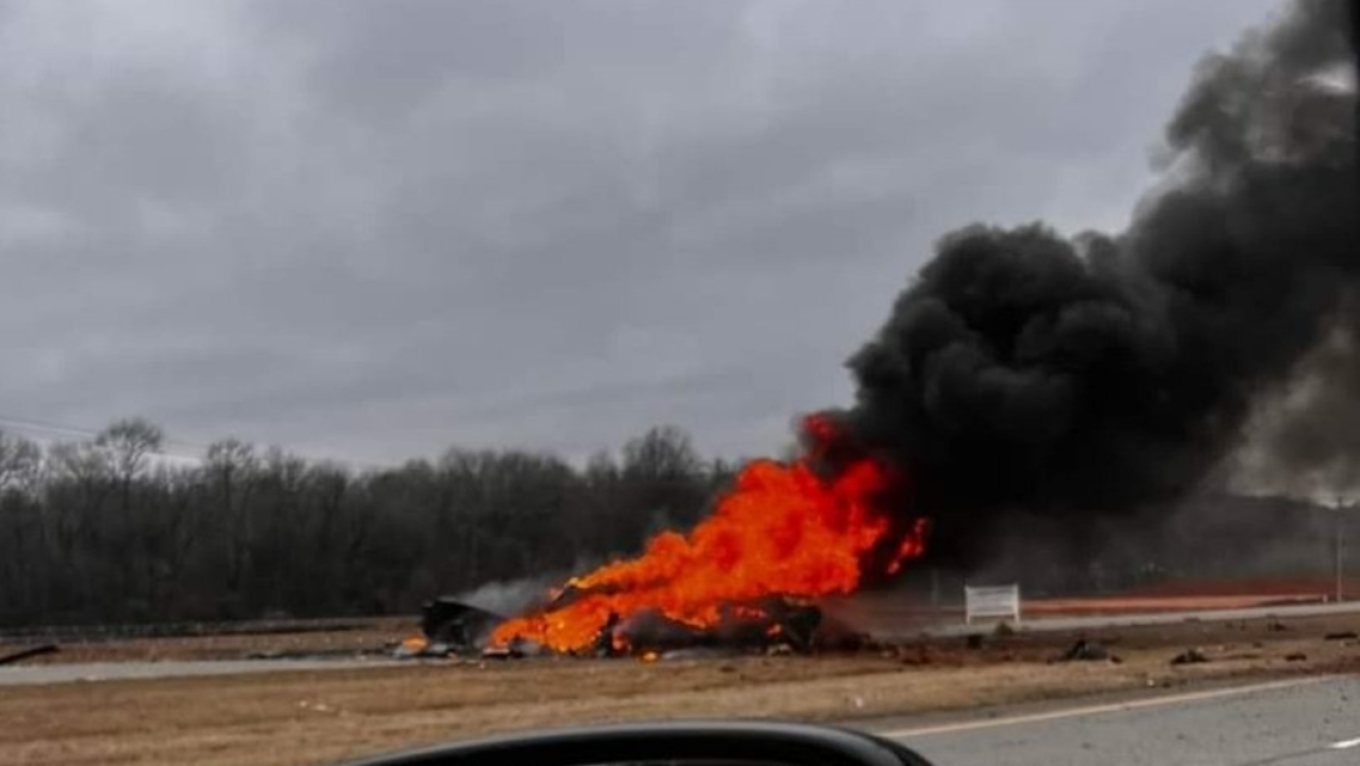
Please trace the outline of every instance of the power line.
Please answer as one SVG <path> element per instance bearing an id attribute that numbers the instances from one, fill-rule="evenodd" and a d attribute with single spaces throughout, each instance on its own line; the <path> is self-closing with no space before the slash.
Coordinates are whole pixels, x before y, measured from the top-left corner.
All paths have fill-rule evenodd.
<path id="1" fill-rule="evenodd" d="M 87 436 L 93 437 L 97 435 L 97 431 L 60 425 L 33 420 L 16 418 L 0 415 L 0 426 L 8 427 L 16 430 L 58 433 L 66 435 Z"/>
<path id="2" fill-rule="evenodd" d="M 79 437 L 90 439 L 96 438 L 103 430 L 85 427 L 73 426 L 28 418 L 23 418 L 0 414 L 0 427 L 32 434 L 36 433 L 68 438 Z M 287 453 L 312 463 L 334 463 L 353 468 L 376 470 L 388 470 L 396 466 L 369 461 L 315 456 L 288 450 L 281 445 L 277 445 Z M 162 443 L 193 451 L 198 454 L 188 454 L 163 449 L 149 453 L 163 457 L 202 461 L 209 446 L 170 438 L 163 438 Z"/>

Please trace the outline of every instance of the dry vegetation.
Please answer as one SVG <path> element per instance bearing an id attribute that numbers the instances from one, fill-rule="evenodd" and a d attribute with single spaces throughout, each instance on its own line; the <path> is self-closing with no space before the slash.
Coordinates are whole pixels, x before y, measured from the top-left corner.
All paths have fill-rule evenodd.
<path id="1" fill-rule="evenodd" d="M 1347 667 L 1360 652 L 1353 641 L 1323 641 L 1325 633 L 1360 629 L 1360 617 L 1291 620 L 1286 630 L 1272 630 L 1267 622 L 1201 623 L 1111 631 L 1099 636 L 1122 662 L 1048 663 L 1074 636 L 1014 636 L 993 638 L 981 650 L 968 650 L 961 641 L 942 641 L 850 656 L 818 657 L 757 657 L 672 661 L 536 659 L 517 662 L 463 662 L 318 672 L 282 672 L 251 676 L 64 684 L 39 687 L 5 687 L 0 699 L 0 764 L 174 764 L 190 762 L 212 766 L 322 763 L 372 752 L 509 729 L 584 722 L 687 716 L 771 716 L 818 720 L 846 720 L 1178 685 L 1232 677 L 1322 671 Z M 1168 659 L 1186 646 L 1199 646 L 1212 662 L 1173 668 Z M 1306 652 L 1306 661 L 1287 661 L 1286 655 Z"/>

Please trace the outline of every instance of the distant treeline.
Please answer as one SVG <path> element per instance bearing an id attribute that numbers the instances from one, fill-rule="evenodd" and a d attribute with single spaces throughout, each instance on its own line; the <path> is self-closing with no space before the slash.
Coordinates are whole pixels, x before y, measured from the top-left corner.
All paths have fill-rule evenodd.
<path id="1" fill-rule="evenodd" d="M 618 454 L 599 454 L 582 469 L 549 454 L 513 450 L 487 451 L 450 450 L 436 461 L 414 460 L 399 468 L 360 472 L 229 439 L 212 444 L 199 465 L 179 465 L 157 457 L 165 440 L 160 428 L 140 419 L 113 424 L 93 439 L 46 448 L 14 434 L 0 434 L 0 625 L 236 619 L 286 615 L 299 617 L 410 612 L 432 594 L 461 591 L 489 581 L 563 572 L 612 555 L 636 551 L 650 534 L 663 527 L 692 527 L 736 470 L 732 464 L 701 459 L 682 430 L 658 426 L 624 445 Z"/>
<path id="2" fill-rule="evenodd" d="M 580 467 L 547 453 L 451 449 L 436 461 L 416 460 L 392 469 L 361 471 L 227 439 L 210 445 L 201 461 L 190 464 L 164 459 L 162 430 L 143 420 L 124 420 L 85 441 L 47 447 L 15 435 L 0 432 L 0 626 L 201 621 L 410 613 L 431 596 L 466 591 L 490 582 L 561 576 L 618 555 L 634 554 L 657 530 L 693 527 L 735 475 L 737 464 L 700 458 L 685 432 L 659 426 Z M 1135 589 L 1167 579 L 1245 577 L 1282 573 L 1330 576 L 1338 521 L 1344 521 L 1347 548 L 1360 542 L 1360 511 L 1341 513 L 1297 500 L 1216 495 L 1190 499 L 1178 515 L 1092 520 L 1074 534 L 1070 521 L 1018 516 L 996 536 L 993 554 L 979 566 L 958 570 L 928 554 L 900 586 L 954 599 L 965 581 L 1021 582 L 1029 593 L 1068 594 Z"/>

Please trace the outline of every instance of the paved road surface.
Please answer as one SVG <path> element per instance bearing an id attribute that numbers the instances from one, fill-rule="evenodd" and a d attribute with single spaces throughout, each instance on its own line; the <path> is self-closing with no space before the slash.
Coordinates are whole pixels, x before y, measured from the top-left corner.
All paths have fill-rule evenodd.
<path id="1" fill-rule="evenodd" d="M 179 661 L 0 666 L 0 686 L 141 678 L 158 678 L 264 672 L 288 670 L 342 669 L 389 664 L 385 659 L 367 659 Z M 1319 604 L 1243 609 L 1038 619 L 1024 622 L 1016 628 L 1024 632 L 1078 630 L 1139 625 L 1173 624 L 1191 620 L 1215 621 L 1258 619 L 1274 615 L 1282 618 L 1360 613 L 1360 601 L 1337 604 Z M 912 630 L 910 636 L 925 634 L 946 637 L 989 631 L 992 626 L 952 624 L 925 630 Z M 882 637 L 891 637 L 889 631 L 882 631 Z M 1360 752 L 1355 762 L 1360 764 Z"/>
<path id="2" fill-rule="evenodd" d="M 1073 708 L 1042 707 L 1017 710 L 998 717 L 936 723 L 878 726 L 874 729 L 909 745 L 940 766 L 1353 766 L 1360 763 L 1360 676 L 1294 680 Z"/>
<path id="3" fill-rule="evenodd" d="M 257 660 L 179 661 L 57 664 L 45 665 L 18 665 L 0 668 L 0 687 L 11 685 L 29 685 L 86 681 L 226 675 L 279 671 L 347 669 L 395 664 L 393 660 Z"/>
<path id="4" fill-rule="evenodd" d="M 1285 605 L 1270 607 L 1130 614 L 1098 615 L 1075 617 L 1055 617 L 1024 621 L 1015 628 L 1025 632 L 1078 630 L 1128 626 L 1174 624 L 1192 620 L 1205 621 L 1230 621 L 1266 618 L 1272 616 L 1282 618 L 1339 615 L 1360 613 L 1360 602 L 1353 601 L 1331 604 Z M 966 625 L 952 624 L 921 631 L 929 635 L 948 637 L 988 631 L 993 627 L 987 624 Z"/>
<path id="5" fill-rule="evenodd" d="M 1360 676 L 1298 679 L 1070 707 L 1049 703 L 976 714 L 965 719 L 937 717 L 901 720 L 873 726 L 874 730 L 907 743 L 941 766 L 1336 766 L 1360 764 Z M 292 661 L 117 663 L 0 668 L 0 686 L 114 678 L 137 678 L 365 666 L 382 662 Z"/>

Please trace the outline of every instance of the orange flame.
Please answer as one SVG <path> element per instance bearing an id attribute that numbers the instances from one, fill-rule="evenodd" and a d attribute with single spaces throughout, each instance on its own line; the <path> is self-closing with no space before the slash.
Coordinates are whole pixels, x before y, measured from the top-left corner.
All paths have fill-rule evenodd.
<path id="1" fill-rule="evenodd" d="M 610 564 L 570 581 L 561 593 L 574 589 L 566 603 L 542 613 L 506 621 L 493 632 L 492 645 L 504 645 L 516 639 L 529 640 L 560 652 L 587 650 L 596 643 L 604 629 L 644 610 L 656 610 L 671 620 L 700 629 L 718 624 L 721 608 L 774 595 L 808 597 L 855 591 L 868 574 L 896 573 L 906 560 L 923 554 L 927 523 L 922 518 L 903 532 L 876 504 L 894 483 L 888 468 L 869 457 L 856 457 L 826 479 L 817 473 L 808 458 L 788 465 L 759 460 L 746 467 L 712 513 L 687 536 L 664 531 L 650 541 L 643 556 Z M 839 436 L 830 420 L 815 415 L 806 421 L 817 457 Z M 874 556 L 885 549 L 892 551 L 886 562 Z M 881 571 L 865 572 L 870 561 L 876 561 Z"/>

